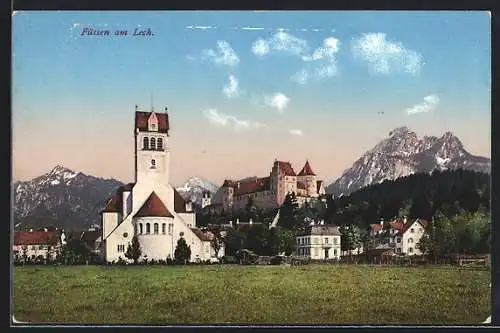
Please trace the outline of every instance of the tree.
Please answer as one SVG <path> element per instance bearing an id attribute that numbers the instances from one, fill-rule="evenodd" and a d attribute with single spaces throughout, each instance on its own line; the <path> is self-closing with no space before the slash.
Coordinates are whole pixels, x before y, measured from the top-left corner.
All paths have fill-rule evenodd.
<path id="1" fill-rule="evenodd" d="M 293 229 L 296 225 L 296 214 L 298 209 L 298 205 L 295 193 L 291 192 L 293 193 L 288 193 L 285 197 L 284 201 L 280 209 L 280 214 L 279 218 L 278 225 L 284 228 Z"/>
<path id="2" fill-rule="evenodd" d="M 219 259 L 219 252 L 224 242 L 221 232 L 219 228 L 214 228 L 210 229 L 210 233 L 211 232 L 213 236 L 210 242 L 211 247 L 214 251 L 216 259 Z"/>
<path id="3" fill-rule="evenodd" d="M 24 263 L 26 263 L 28 259 L 28 246 L 24 245 L 23 245 L 21 249 L 22 251 L 23 264 Z"/>
<path id="4" fill-rule="evenodd" d="M 176 249 L 175 249 L 174 253 L 174 257 L 175 263 L 180 264 L 186 264 L 190 259 L 191 255 L 191 251 L 190 246 L 188 246 L 184 238 L 180 238 L 177 243 Z"/>
<path id="5" fill-rule="evenodd" d="M 131 244 L 129 243 L 126 251 L 125 256 L 128 259 L 133 260 L 134 264 L 138 264 L 137 263 L 142 253 L 142 250 L 137 235 L 134 235 L 132 239 L 132 243 Z"/>

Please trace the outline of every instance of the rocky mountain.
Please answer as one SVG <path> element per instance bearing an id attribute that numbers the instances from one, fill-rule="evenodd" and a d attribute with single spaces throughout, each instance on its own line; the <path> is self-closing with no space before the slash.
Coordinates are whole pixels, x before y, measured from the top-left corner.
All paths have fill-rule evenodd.
<path id="1" fill-rule="evenodd" d="M 188 199 L 192 201 L 197 205 L 201 205 L 201 200 L 203 192 L 208 191 L 210 192 L 212 196 L 217 192 L 218 186 L 208 181 L 198 177 L 191 177 L 180 187 L 176 188 L 183 198 Z"/>
<path id="2" fill-rule="evenodd" d="M 49 172 L 30 181 L 17 182 L 13 185 L 14 217 L 16 229 L 20 229 L 24 227 L 40 227 L 51 226 L 69 229 L 87 229 L 93 224 L 100 224 L 99 213 L 103 208 L 109 198 L 122 183 L 116 180 L 99 178 L 73 171 L 62 166 L 58 165 Z"/>
<path id="3" fill-rule="evenodd" d="M 450 132 L 446 132 L 442 137 L 428 136 L 418 138 L 417 134 L 405 126 L 391 130 L 388 137 L 380 142 L 372 149 L 368 151 L 355 162 L 352 167 L 344 171 L 341 177 L 327 187 L 326 191 L 335 195 L 346 195 L 371 184 L 380 183 L 387 179 L 392 180 L 415 173 L 428 173 L 434 170 L 463 169 L 490 173 L 491 163 L 489 158 L 474 156 L 465 150 L 461 141 Z"/>

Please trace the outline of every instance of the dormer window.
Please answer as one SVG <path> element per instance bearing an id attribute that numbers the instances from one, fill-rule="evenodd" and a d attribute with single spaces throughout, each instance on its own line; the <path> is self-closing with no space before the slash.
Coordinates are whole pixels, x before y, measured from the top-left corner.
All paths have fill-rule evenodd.
<path id="1" fill-rule="evenodd" d="M 155 150 L 156 146 L 156 142 L 155 138 L 151 138 L 150 141 L 150 148 L 151 150 Z"/>
<path id="2" fill-rule="evenodd" d="M 154 130 L 156 130 L 156 124 L 151 124 L 151 128 Z"/>
<path id="3" fill-rule="evenodd" d="M 149 148 L 149 139 L 148 137 L 144 137 L 143 140 L 143 150 L 148 150 Z"/>

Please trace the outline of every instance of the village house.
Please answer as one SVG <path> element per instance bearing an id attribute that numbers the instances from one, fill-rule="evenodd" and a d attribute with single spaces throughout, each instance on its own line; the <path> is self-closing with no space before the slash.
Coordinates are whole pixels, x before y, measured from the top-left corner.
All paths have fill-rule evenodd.
<path id="1" fill-rule="evenodd" d="M 336 226 L 320 224 L 321 225 L 313 225 L 309 226 L 299 233 L 297 237 L 297 254 L 299 257 L 303 257 L 311 259 L 340 259 L 341 253 L 341 234 L 338 226 Z"/>
<path id="2" fill-rule="evenodd" d="M 378 223 L 370 225 L 370 240 L 375 247 L 380 247 L 385 246 L 393 249 L 395 254 L 400 255 L 420 255 L 422 254 L 417 245 L 424 234 L 427 226 L 427 221 L 421 219 L 417 219 L 410 221 L 405 217 L 402 219 L 397 219 L 385 222 L 383 219 Z"/>
<path id="3" fill-rule="evenodd" d="M 251 199 L 256 207 L 263 209 L 271 209 L 281 206 L 287 194 L 291 193 L 295 193 L 299 205 L 316 200 L 321 195 L 325 195 L 325 189 L 323 181 L 316 179 L 316 176 L 307 160 L 301 171 L 297 175 L 289 162 L 275 160 L 269 176 L 264 178 L 252 177 L 236 181 L 226 179 L 213 197 L 212 203 L 220 205 L 224 211 L 233 210 L 237 211 L 243 209 Z"/>
<path id="4" fill-rule="evenodd" d="M 14 261 L 15 260 L 24 260 L 24 259 L 33 261 L 40 259 L 46 260 L 48 252 L 52 261 L 56 259 L 62 245 L 61 232 L 57 230 L 46 231 L 18 231 L 14 233 L 14 239 L 12 251 Z"/>
<path id="5" fill-rule="evenodd" d="M 78 231 L 64 232 L 63 235 L 63 244 L 67 244 L 70 240 L 77 240 L 83 242 L 90 251 L 92 255 L 97 256 L 95 257 L 103 259 L 102 248 L 102 230 L 95 228 L 91 228 L 91 230 L 82 231 Z"/>
<path id="6" fill-rule="evenodd" d="M 209 238 L 196 227 L 196 216 L 190 201 L 184 199 L 170 183 L 170 126 L 168 113 L 148 112 L 138 111 L 136 106 L 134 131 L 135 147 L 135 182 L 126 185 L 119 188 L 114 196 L 109 200 L 101 214 L 102 218 L 102 231 L 104 258 L 107 262 L 122 260 L 128 260 L 125 255 L 128 246 L 132 241 L 133 235 L 137 236 L 142 249 L 142 255 L 140 260 L 165 260 L 169 257 L 173 259 L 178 240 L 183 237 L 191 250 L 190 261 L 201 260 L 212 260 L 212 253 L 207 249 L 210 245 Z"/>

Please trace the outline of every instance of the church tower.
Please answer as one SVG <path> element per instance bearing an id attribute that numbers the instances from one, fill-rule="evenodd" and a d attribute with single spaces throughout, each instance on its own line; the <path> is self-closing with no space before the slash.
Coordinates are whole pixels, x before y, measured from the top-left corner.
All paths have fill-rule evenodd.
<path id="1" fill-rule="evenodd" d="M 160 183 L 167 186 L 169 183 L 170 160 L 169 133 L 169 119 L 166 107 L 164 113 L 158 113 L 153 110 L 151 112 L 137 111 L 136 105 L 135 120 L 135 179 L 136 183 Z"/>

